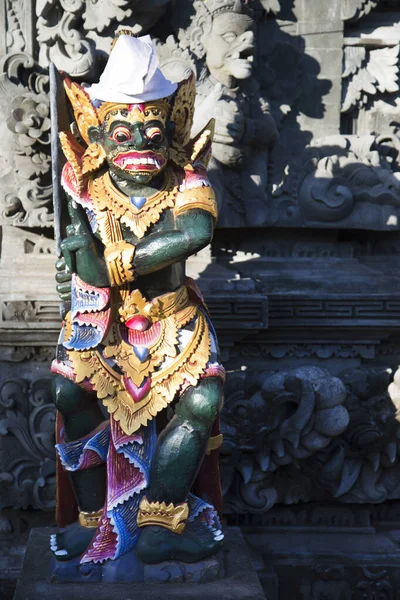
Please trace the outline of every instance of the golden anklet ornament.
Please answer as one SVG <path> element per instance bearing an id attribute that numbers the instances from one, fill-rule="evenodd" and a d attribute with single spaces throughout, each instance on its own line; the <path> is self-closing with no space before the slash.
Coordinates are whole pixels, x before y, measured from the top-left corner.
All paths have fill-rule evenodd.
<path id="1" fill-rule="evenodd" d="M 89 511 L 79 511 L 79 523 L 82 527 L 89 528 L 93 528 L 97 527 L 100 521 L 103 511 L 103 507 L 97 511 L 87 512 Z"/>
<path id="2" fill-rule="evenodd" d="M 171 532 L 179 534 L 183 532 L 189 513 L 188 504 L 185 502 L 177 505 L 155 502 L 149 502 L 145 496 L 140 504 L 137 520 L 138 527 L 142 527 L 152 525 L 160 526 L 170 530 Z"/>

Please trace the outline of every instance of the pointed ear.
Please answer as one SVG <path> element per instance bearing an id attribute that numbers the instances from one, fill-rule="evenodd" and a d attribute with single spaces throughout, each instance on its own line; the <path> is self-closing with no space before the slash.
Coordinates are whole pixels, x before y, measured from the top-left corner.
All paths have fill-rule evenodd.
<path id="1" fill-rule="evenodd" d="M 214 134 L 215 124 L 215 119 L 211 119 L 205 127 L 192 141 L 192 152 L 190 162 L 193 163 L 196 161 L 201 161 L 207 168 L 211 155 L 211 147 Z"/>
<path id="2" fill-rule="evenodd" d="M 73 109 L 76 122 L 80 133 L 85 142 L 89 144 L 90 142 L 88 134 L 88 129 L 91 127 L 100 127 L 101 123 L 96 110 L 92 104 L 89 96 L 85 90 L 77 83 L 65 77 L 64 82 L 64 87 Z"/>
<path id="3" fill-rule="evenodd" d="M 75 186 L 79 194 L 83 193 L 86 184 L 86 180 L 82 172 L 82 158 L 84 154 L 84 149 L 77 141 L 71 132 L 59 132 L 59 138 L 63 152 L 69 164 L 75 179 L 72 185 Z"/>
<path id="4" fill-rule="evenodd" d="M 173 145 L 184 147 L 190 142 L 190 133 L 193 122 L 195 97 L 196 93 L 196 81 L 194 73 L 190 73 L 192 74 L 186 79 L 177 84 L 178 86 L 173 103 L 173 107 L 169 119 L 175 124 L 175 128 L 173 138 Z"/>

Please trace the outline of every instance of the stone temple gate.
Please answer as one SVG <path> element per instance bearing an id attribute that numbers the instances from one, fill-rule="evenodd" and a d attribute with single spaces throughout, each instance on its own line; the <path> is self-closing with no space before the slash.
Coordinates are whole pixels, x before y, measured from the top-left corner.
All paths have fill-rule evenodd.
<path id="1" fill-rule="evenodd" d="M 399 597 L 400 507 L 400 377 L 395 376 L 400 360 L 400 91 L 399 79 L 400 5 L 396 0 L 7 0 L 0 0 L 0 261 L 0 509 L 0 538 L 15 539 L 27 514 L 51 522 L 55 499 L 54 411 L 51 399 L 49 368 L 61 321 L 54 281 L 55 247 L 53 237 L 48 68 L 50 61 L 79 81 L 93 82 L 106 60 L 115 29 L 127 27 L 155 38 L 163 72 L 176 82 L 192 70 L 197 77 L 197 101 L 194 127 L 199 130 L 212 116 L 217 119 L 210 173 L 218 196 L 220 218 L 212 246 L 191 260 L 190 274 L 197 277 L 216 325 L 228 376 L 222 422 L 224 437 L 221 460 L 226 520 L 241 526 L 268 599 L 394 599 Z M 0 579 L 11 581 L 18 570 L 8 555 L 0 561 Z"/>

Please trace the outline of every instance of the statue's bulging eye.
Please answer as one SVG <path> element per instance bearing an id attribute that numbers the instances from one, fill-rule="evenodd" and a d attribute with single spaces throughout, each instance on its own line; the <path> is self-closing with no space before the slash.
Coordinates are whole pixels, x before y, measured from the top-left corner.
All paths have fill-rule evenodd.
<path id="1" fill-rule="evenodd" d="M 237 35 L 233 32 L 227 32 L 222 35 L 222 36 L 224 40 L 228 43 L 232 43 L 236 41 Z"/>
<path id="2" fill-rule="evenodd" d="M 111 137 L 112 140 L 118 143 L 123 143 L 130 140 L 132 138 L 130 130 L 126 127 L 122 126 L 119 126 L 115 128 Z"/>
<path id="3" fill-rule="evenodd" d="M 163 135 L 161 129 L 157 127 L 152 126 L 146 129 L 146 134 L 147 138 L 153 142 L 158 143 L 162 141 Z"/>

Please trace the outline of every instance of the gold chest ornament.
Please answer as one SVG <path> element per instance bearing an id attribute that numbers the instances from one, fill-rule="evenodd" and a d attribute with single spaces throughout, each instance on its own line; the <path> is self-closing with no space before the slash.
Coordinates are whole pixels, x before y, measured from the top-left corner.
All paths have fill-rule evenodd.
<path id="1" fill-rule="evenodd" d="M 178 191 L 177 179 L 172 169 L 167 168 L 163 188 L 147 198 L 141 207 L 136 207 L 128 196 L 114 186 L 109 171 L 101 175 L 90 177 L 88 184 L 88 191 L 93 203 L 93 209 L 98 225 L 101 238 L 105 246 L 123 238 L 120 229 L 120 223 L 129 228 L 138 239 L 142 238 L 150 226 L 158 222 L 162 213 L 165 209 L 174 207 Z"/>

